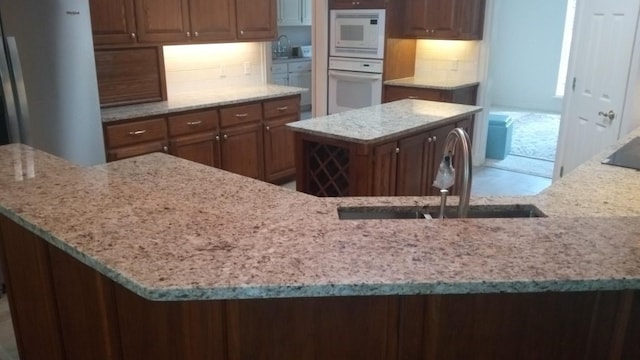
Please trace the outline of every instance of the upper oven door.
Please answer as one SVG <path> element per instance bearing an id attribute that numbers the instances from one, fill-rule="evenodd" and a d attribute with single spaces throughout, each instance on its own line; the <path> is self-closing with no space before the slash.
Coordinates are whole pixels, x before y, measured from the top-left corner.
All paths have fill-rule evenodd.
<path id="1" fill-rule="evenodd" d="M 368 9 L 366 10 L 331 10 L 330 17 L 330 56 L 336 56 L 383 59 L 384 54 L 385 10 L 375 9 Z"/>

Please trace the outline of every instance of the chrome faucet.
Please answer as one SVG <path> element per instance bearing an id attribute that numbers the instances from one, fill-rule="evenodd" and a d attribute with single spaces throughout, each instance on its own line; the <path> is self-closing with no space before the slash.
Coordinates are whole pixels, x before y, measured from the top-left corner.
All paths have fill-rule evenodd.
<path id="1" fill-rule="evenodd" d="M 468 212 L 472 179 L 472 166 L 471 143 L 468 133 L 461 128 L 454 128 L 446 137 L 442 164 L 439 171 L 451 166 L 451 158 L 455 155 L 458 142 L 461 146 L 461 151 L 457 159 L 463 161 L 462 174 L 462 189 L 460 190 L 458 210 L 458 218 L 466 218 Z M 442 197 L 441 211 L 443 212 L 447 194 L 446 190 L 442 192 Z M 442 218 L 444 214 L 442 212 L 439 216 Z"/>
<path id="2" fill-rule="evenodd" d="M 290 47 L 291 43 L 287 36 L 283 34 L 278 37 L 276 41 L 276 56 L 280 57 L 284 55 L 286 55 L 286 53 Z M 281 43 L 282 38 L 286 39 L 287 43 L 283 46 Z"/>

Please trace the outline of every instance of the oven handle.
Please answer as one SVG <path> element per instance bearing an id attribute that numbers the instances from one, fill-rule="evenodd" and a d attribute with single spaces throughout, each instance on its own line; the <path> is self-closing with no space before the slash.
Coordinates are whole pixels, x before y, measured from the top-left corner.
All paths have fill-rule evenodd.
<path id="1" fill-rule="evenodd" d="M 329 76 L 340 78 L 348 80 L 382 80 L 382 74 L 366 73 L 344 72 L 346 71 L 329 70 Z"/>

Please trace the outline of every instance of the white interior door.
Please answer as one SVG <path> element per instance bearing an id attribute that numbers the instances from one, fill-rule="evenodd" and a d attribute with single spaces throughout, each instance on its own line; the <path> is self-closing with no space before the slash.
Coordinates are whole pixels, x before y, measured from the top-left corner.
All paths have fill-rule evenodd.
<path id="1" fill-rule="evenodd" d="M 568 77 L 569 90 L 565 93 L 570 97 L 564 113 L 563 136 L 563 148 L 556 166 L 565 174 L 613 143 L 619 138 L 621 121 L 628 81 L 639 10 L 640 0 L 584 0 L 578 2 L 578 13 L 574 37 L 572 60 L 574 67 L 574 73 Z M 573 91 L 571 88 L 574 76 L 575 80 Z"/>

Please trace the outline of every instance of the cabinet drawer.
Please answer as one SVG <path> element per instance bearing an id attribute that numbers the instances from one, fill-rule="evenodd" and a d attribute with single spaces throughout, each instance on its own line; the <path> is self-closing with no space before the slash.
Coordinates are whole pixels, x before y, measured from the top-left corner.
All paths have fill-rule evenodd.
<path id="1" fill-rule="evenodd" d="M 155 141 L 132 145 L 109 150 L 107 153 L 107 161 L 114 161 L 155 152 L 167 152 L 167 143 L 162 140 L 160 141 Z"/>
<path id="2" fill-rule="evenodd" d="M 300 105 L 298 96 L 288 98 L 269 101 L 264 102 L 264 117 L 267 119 L 278 117 L 286 115 L 298 114 L 300 111 L 299 107 Z"/>
<path id="3" fill-rule="evenodd" d="M 112 148 L 149 141 L 166 139 L 167 133 L 165 118 L 154 119 L 146 120 L 114 125 L 108 125 L 106 128 L 106 133 L 107 147 Z"/>
<path id="4" fill-rule="evenodd" d="M 307 72 L 311 71 L 311 61 L 305 61 L 303 62 L 297 62 L 289 63 L 288 66 L 288 71 L 291 72 Z"/>
<path id="5" fill-rule="evenodd" d="M 281 73 L 285 73 L 288 71 L 287 68 L 287 64 L 285 63 L 273 63 L 271 67 L 271 70 L 272 74 Z"/>
<path id="6" fill-rule="evenodd" d="M 224 108 L 220 110 L 220 123 L 221 127 L 225 127 L 259 121 L 262 119 L 262 107 L 260 103 L 255 103 L 257 104 L 253 104 Z"/>
<path id="7" fill-rule="evenodd" d="M 218 119 L 218 114 L 217 110 L 210 110 L 208 111 L 202 111 L 194 113 L 172 116 L 169 117 L 169 135 L 174 136 L 183 135 L 198 132 L 206 131 L 215 129 L 217 127 Z"/>

